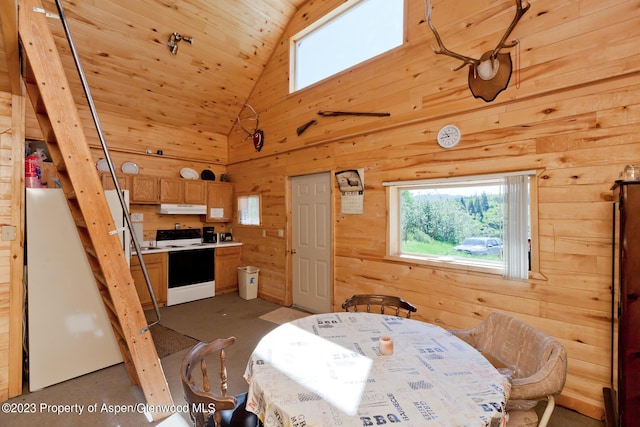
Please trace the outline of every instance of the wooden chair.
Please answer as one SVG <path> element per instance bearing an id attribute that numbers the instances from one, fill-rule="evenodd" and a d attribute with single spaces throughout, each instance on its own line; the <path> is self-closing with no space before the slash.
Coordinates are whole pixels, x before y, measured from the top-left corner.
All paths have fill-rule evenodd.
<path id="1" fill-rule="evenodd" d="M 417 309 L 413 304 L 398 297 L 394 296 L 367 294 L 357 294 L 348 299 L 342 304 L 342 308 L 346 311 L 359 311 L 358 307 L 366 307 L 366 312 L 371 312 L 371 306 L 380 306 L 380 314 L 389 314 L 397 316 L 401 316 L 403 313 L 408 319 L 412 313 L 416 313 Z M 387 313 L 385 313 L 385 308 L 389 309 Z"/>
<path id="2" fill-rule="evenodd" d="M 567 359 L 566 350 L 558 341 L 539 330 L 515 318 L 501 313 L 493 312 L 473 328 L 465 330 L 452 330 L 451 332 L 477 349 L 500 371 L 510 377 L 512 385 L 509 401 L 506 406 L 509 417 L 508 425 L 520 427 L 546 426 L 555 406 L 555 396 L 561 392 L 565 384 L 567 369 Z M 538 425 L 537 414 L 534 409 L 539 400 L 549 400 Z"/>
<path id="3" fill-rule="evenodd" d="M 258 416 L 245 409 L 246 401 L 246 393 L 235 396 L 227 396 L 227 372 L 225 364 L 225 349 L 237 341 L 235 337 L 231 337 L 224 339 L 217 339 L 209 343 L 200 342 L 191 348 L 182 359 L 181 368 L 181 379 L 185 400 L 189 407 L 189 415 L 195 427 L 255 427 L 259 425 Z M 207 371 L 207 367 L 205 359 L 209 356 L 215 357 L 215 353 L 219 353 L 220 373 L 220 394 L 211 392 Z M 196 375 L 197 379 L 201 381 L 202 386 L 197 385 L 193 374 L 196 367 L 200 368 L 201 374 Z"/>

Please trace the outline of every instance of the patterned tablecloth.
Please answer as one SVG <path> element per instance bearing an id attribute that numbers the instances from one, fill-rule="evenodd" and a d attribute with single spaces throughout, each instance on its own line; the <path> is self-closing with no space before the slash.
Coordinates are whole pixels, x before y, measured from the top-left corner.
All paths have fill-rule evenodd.
<path id="1" fill-rule="evenodd" d="M 415 320 L 377 314 L 340 312 L 309 316 L 280 326 L 265 336 L 259 343 L 250 358 L 244 375 L 249 385 L 247 409 L 256 413 L 266 426 L 302 427 L 375 426 L 387 424 L 417 427 L 440 426 L 502 426 L 506 425 L 505 404 L 511 385 L 483 356 L 470 346 L 440 327 Z M 394 344 L 393 355 L 380 355 L 378 343 L 381 336 L 390 336 Z"/>

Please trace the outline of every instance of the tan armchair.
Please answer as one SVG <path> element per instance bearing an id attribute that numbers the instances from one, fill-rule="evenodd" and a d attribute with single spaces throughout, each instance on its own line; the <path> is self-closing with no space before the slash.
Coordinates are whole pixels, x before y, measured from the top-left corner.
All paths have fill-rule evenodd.
<path id="1" fill-rule="evenodd" d="M 508 426 L 546 426 L 555 405 L 555 396 L 561 392 L 566 381 L 567 361 L 566 350 L 558 341 L 539 330 L 515 318 L 501 313 L 493 312 L 477 326 L 467 330 L 452 330 L 451 332 L 477 349 L 500 371 L 511 378 L 512 387 L 507 409 L 509 416 Z M 548 402 L 539 424 L 537 414 L 533 409 L 537 402 L 546 398 Z"/>

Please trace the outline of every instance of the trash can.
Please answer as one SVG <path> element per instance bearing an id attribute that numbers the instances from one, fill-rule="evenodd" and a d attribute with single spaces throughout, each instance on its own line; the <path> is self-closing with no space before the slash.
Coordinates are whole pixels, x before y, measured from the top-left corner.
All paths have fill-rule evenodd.
<path id="1" fill-rule="evenodd" d="M 248 300 L 257 298 L 258 282 L 259 268 L 252 266 L 246 266 L 242 267 L 238 267 L 238 273 L 239 295 L 242 298 Z"/>

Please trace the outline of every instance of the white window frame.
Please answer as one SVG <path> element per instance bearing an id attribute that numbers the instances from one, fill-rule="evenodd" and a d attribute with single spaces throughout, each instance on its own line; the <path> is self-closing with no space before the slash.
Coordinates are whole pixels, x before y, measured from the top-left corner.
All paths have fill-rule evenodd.
<path id="1" fill-rule="evenodd" d="M 303 89 L 355 66 L 392 50 L 404 44 L 406 31 L 406 0 L 399 0 L 402 4 L 403 13 L 401 34 L 399 44 L 379 51 L 368 57 L 347 65 L 343 68 L 332 71 L 328 74 L 308 83 L 304 83 L 304 86 L 299 86 L 298 72 L 299 72 L 297 51 L 299 42 L 304 41 L 305 37 L 322 30 L 338 20 L 346 14 L 350 12 L 357 13 L 357 7 L 369 1 L 390 1 L 388 0 L 347 0 L 343 4 L 310 25 L 290 38 L 290 93 Z M 318 58 L 328 63 L 333 56 L 328 58 Z M 365 35 L 366 26 L 359 31 Z M 335 55 L 335 51 L 330 55 Z M 356 49 L 360 51 L 363 49 Z"/>
<path id="2" fill-rule="evenodd" d="M 259 194 L 247 194 L 245 195 L 238 195 L 237 200 L 238 224 L 246 226 L 259 226 L 262 224 L 261 215 L 262 213 L 261 198 Z M 257 213 L 257 218 L 254 218 L 250 213 L 251 207 L 257 203 L 258 212 Z M 250 220 L 255 219 L 258 221 L 256 222 Z"/>
<path id="3" fill-rule="evenodd" d="M 388 224 L 387 259 L 391 259 L 414 263 L 501 275 L 511 279 L 524 279 L 534 276 L 539 276 L 537 250 L 538 246 L 537 225 L 538 220 L 536 171 L 529 170 L 515 172 L 459 177 L 423 180 L 390 182 L 382 183 L 387 188 Z M 504 262 L 487 261 L 451 256 L 407 254 L 401 252 L 400 195 L 402 190 L 439 185 L 457 185 L 463 186 L 473 183 L 497 179 L 505 179 L 505 201 Z M 531 269 L 529 270 L 527 249 L 529 233 L 531 237 Z M 517 194 L 516 189 L 525 189 L 525 193 Z M 509 227 L 508 223 L 522 225 L 519 227 Z M 528 183 L 528 199 L 526 189 Z M 527 215 L 529 221 L 527 230 Z"/>

